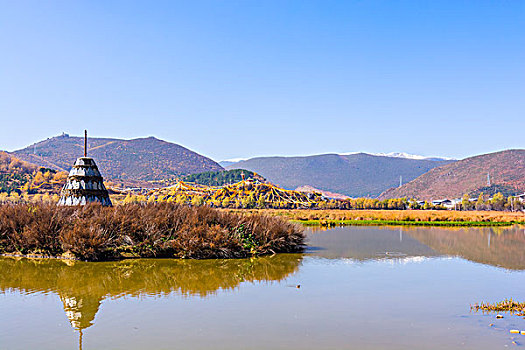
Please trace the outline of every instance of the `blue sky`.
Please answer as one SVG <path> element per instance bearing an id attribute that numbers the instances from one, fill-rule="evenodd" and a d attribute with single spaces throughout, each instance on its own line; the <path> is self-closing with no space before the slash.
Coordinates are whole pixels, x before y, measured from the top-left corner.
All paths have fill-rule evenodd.
<path id="1" fill-rule="evenodd" d="M 0 149 L 13 150 L 64 132 L 80 136 L 86 127 L 92 136 L 128 138 L 154 136 L 177 143 L 217 160 L 265 155 L 300 155 L 350 151 L 393 152 L 462 157 L 510 148 L 525 148 L 525 1 L 126 1 L 0 1 Z"/>

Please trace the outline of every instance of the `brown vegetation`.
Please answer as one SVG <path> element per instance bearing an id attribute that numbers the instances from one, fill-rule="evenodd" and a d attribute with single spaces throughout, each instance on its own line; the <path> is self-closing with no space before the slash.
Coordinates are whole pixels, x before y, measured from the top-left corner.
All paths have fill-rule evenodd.
<path id="1" fill-rule="evenodd" d="M 146 205 L 130 204 L 108 208 L 93 204 L 82 207 L 57 207 L 51 204 L 0 204 L 0 252 L 19 254 L 36 254 L 50 256 L 69 254 L 84 260 L 100 260 L 127 257 L 228 258 L 236 258 L 273 253 L 298 251 L 302 249 L 305 235 L 298 226 L 281 219 L 262 214 L 250 215 L 221 211 L 207 207 L 191 207 L 168 203 L 159 203 Z"/>

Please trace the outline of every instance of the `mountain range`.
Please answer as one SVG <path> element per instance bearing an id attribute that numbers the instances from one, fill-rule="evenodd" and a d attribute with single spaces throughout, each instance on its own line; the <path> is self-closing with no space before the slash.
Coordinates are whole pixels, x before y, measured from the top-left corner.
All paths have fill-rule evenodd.
<path id="1" fill-rule="evenodd" d="M 418 155 L 411 154 L 403 152 L 378 153 L 361 152 L 349 152 L 345 153 L 341 153 L 338 155 L 350 155 L 362 153 L 371 155 L 380 156 L 399 158 L 413 159 L 422 160 L 433 160 L 437 161 L 450 160 L 455 160 L 454 158 L 444 157 L 430 157 Z M 220 166 L 227 167 L 233 165 L 242 161 L 245 161 L 251 158 L 233 158 L 231 159 L 227 159 L 219 162 Z"/>
<path id="2" fill-rule="evenodd" d="M 431 169 L 452 162 L 452 160 L 439 160 L 415 159 L 387 156 L 380 156 L 363 153 L 355 153 L 351 154 L 327 154 L 298 157 L 259 157 L 241 161 L 225 167 L 229 169 L 241 168 L 255 172 L 272 182 L 287 189 L 293 189 L 307 185 L 326 191 L 340 193 L 352 197 L 376 197 L 387 189 L 399 185 L 400 179 L 408 182 L 425 173 Z"/>
<path id="3" fill-rule="evenodd" d="M 375 197 L 384 198 L 406 197 L 426 200 L 461 197 L 465 193 L 475 196 L 481 192 L 490 193 L 501 192 L 506 195 L 525 192 L 525 150 L 510 150 L 476 156 L 460 160 L 436 157 L 427 157 L 404 153 L 369 154 L 365 153 L 326 154 L 296 157 L 260 157 L 248 159 L 233 159 L 222 166 L 213 160 L 179 145 L 151 137 L 127 140 L 112 138 L 89 138 L 88 143 L 88 155 L 94 158 L 106 180 L 123 187 L 161 187 L 170 185 L 179 179 L 209 181 L 226 178 L 233 182 L 237 177 L 229 179 L 230 173 L 220 173 L 225 170 L 242 169 L 256 173 L 270 182 L 290 190 L 299 188 L 308 191 L 323 191 L 333 197 L 342 195 L 352 197 Z M 20 176 L 7 174 L 14 171 L 20 172 L 17 158 L 28 163 L 23 166 L 35 169 L 41 167 L 68 172 L 76 158 L 83 155 L 83 138 L 63 134 L 36 143 L 25 148 L 9 153 L 13 158 L 3 172 L 4 185 L 16 184 L 11 180 Z M 199 178 L 191 175 L 204 173 Z"/>

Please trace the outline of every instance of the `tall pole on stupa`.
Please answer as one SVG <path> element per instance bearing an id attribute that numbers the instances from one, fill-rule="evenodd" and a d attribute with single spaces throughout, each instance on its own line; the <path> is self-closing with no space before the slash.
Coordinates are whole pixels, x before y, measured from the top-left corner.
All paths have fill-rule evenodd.
<path id="1" fill-rule="evenodd" d="M 86 159 L 87 155 L 87 130 L 85 130 L 84 137 L 84 156 Z"/>

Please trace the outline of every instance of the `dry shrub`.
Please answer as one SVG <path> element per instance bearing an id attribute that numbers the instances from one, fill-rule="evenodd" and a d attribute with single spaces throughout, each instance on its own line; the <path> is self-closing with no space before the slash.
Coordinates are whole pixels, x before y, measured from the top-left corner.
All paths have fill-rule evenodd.
<path id="1" fill-rule="evenodd" d="M 108 248 L 115 247 L 116 240 L 113 234 L 103 227 L 96 224 L 93 225 L 83 220 L 79 220 L 70 228 L 61 232 L 60 239 L 63 249 L 69 251 L 79 258 L 91 261 L 114 257 L 114 252 Z"/>
<path id="2" fill-rule="evenodd" d="M 124 256 L 147 257 L 218 258 L 228 258 L 284 252 L 293 252 L 303 249 L 304 237 L 302 228 L 281 218 L 257 214 L 253 215 L 221 211 L 207 207 L 191 207 L 168 203 L 130 204 L 109 208 L 94 204 L 75 208 L 57 207 L 50 204 L 27 205 L 23 204 L 8 204 L 0 205 L 0 252 L 38 253 L 45 255 L 59 255 L 66 252 L 72 252 L 76 257 L 86 260 L 103 260 Z"/>
<path id="3" fill-rule="evenodd" d="M 52 254 L 60 251 L 60 244 L 58 238 L 58 234 L 65 222 L 67 211 L 58 211 L 52 206 L 47 205 L 37 206 L 25 204 L 5 204 L 0 206 L 0 247 L 7 252 L 17 251 L 21 252 L 36 251 Z"/>

